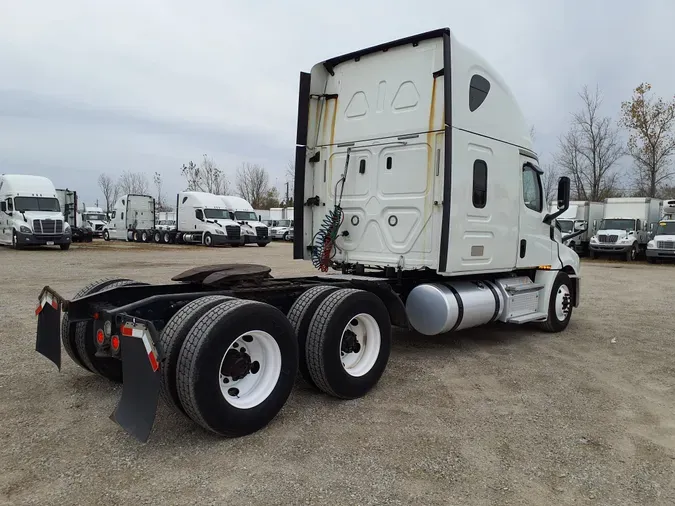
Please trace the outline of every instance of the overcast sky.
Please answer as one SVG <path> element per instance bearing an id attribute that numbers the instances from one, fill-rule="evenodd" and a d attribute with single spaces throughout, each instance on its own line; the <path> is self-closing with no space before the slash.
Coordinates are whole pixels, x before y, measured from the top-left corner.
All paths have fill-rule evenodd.
<path id="1" fill-rule="evenodd" d="M 167 194 L 184 189 L 179 167 L 191 159 L 198 162 L 205 152 L 234 179 L 234 170 L 241 161 L 260 162 L 270 171 L 272 183 L 283 184 L 285 167 L 294 154 L 298 75 L 318 61 L 367 46 L 448 25 L 457 37 L 487 58 L 511 86 L 529 122 L 536 126 L 536 147 L 545 163 L 569 120 L 569 113 L 579 105 L 577 93 L 584 83 L 604 91 L 604 113 L 616 117 L 621 101 L 630 97 L 632 89 L 643 80 L 651 83 L 656 94 L 671 97 L 675 91 L 675 0 L 617 1 L 538 0 L 429 1 L 367 0 L 337 2 L 185 0 L 0 0 L 0 172 L 49 175 L 57 187 L 74 188 L 88 204 L 100 196 L 95 180 L 102 171 L 116 176 L 124 170 L 163 173 Z"/>

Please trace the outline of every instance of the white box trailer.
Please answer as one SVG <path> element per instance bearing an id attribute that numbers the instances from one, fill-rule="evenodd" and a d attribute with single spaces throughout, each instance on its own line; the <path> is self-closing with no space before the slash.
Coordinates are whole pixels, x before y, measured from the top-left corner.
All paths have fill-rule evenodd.
<path id="1" fill-rule="evenodd" d="M 649 263 L 655 263 L 664 260 L 675 260 L 675 199 L 667 199 L 662 202 L 661 218 L 657 224 L 647 245 L 646 254 Z"/>
<path id="2" fill-rule="evenodd" d="M 0 244 L 9 245 L 16 249 L 31 246 L 50 246 L 57 245 L 63 250 L 68 250 L 72 241 L 72 233 L 70 225 L 65 220 L 57 196 L 57 192 L 51 180 L 41 176 L 17 174 L 2 174 L 0 178 Z"/>
<path id="3" fill-rule="evenodd" d="M 570 201 L 569 209 L 556 218 L 556 222 L 560 227 L 561 232 L 563 236 L 564 243 L 581 255 L 586 255 L 589 251 L 590 239 L 596 232 L 604 215 L 604 202 L 578 201 Z M 552 213 L 556 208 L 556 203 L 551 203 L 550 208 Z"/>
<path id="4" fill-rule="evenodd" d="M 65 189 L 56 189 L 57 198 L 65 220 L 71 227 L 72 242 L 92 242 L 94 234 L 93 229 L 83 221 L 78 198 L 76 191 Z"/>
<path id="5" fill-rule="evenodd" d="M 636 260 L 639 255 L 646 251 L 650 233 L 655 227 L 661 215 L 662 202 L 658 199 L 645 197 L 621 197 L 605 199 L 604 215 L 596 234 L 591 237 L 590 244 L 590 254 L 592 258 L 602 255 L 615 254 L 621 255 L 628 261 Z"/>
<path id="6" fill-rule="evenodd" d="M 46 304 L 38 317 L 37 351 L 60 365 L 59 328 L 70 348 L 84 351 L 73 360 L 96 360 L 93 370 L 111 379 L 124 380 L 122 398 L 112 418 L 141 440 L 146 440 L 152 428 L 158 396 L 208 430 L 228 437 L 247 435 L 266 426 L 286 403 L 298 372 L 316 389 L 343 400 L 365 396 L 383 377 L 392 346 L 392 324 L 432 336 L 498 321 L 514 324 L 536 323 L 547 332 L 564 331 L 581 297 L 579 255 L 556 239 L 554 220 L 569 207 L 570 179 L 559 179 L 557 211 L 549 213 L 542 190 L 542 173 L 530 141 L 529 127 L 509 89 L 489 63 L 459 42 L 449 29 L 439 29 L 324 60 L 300 76 L 295 173 L 293 258 L 311 261 L 323 275 L 270 278 L 270 267 L 252 264 L 207 265 L 173 276 L 173 283 L 149 285 L 126 280 L 91 283 L 74 300 L 66 301 L 51 287 L 44 287 L 39 300 L 56 300 L 56 305 Z M 69 345 L 80 340 L 89 344 L 87 348 Z M 60 308 L 68 309 L 61 324 Z"/>

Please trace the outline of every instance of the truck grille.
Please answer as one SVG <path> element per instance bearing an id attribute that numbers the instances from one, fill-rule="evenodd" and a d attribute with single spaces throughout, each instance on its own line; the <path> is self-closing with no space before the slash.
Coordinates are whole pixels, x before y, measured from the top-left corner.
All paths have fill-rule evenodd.
<path id="1" fill-rule="evenodd" d="M 266 239 L 268 236 L 268 229 L 265 227 L 256 227 L 256 234 L 258 239 Z"/>
<path id="2" fill-rule="evenodd" d="M 59 235 L 63 234 L 63 220 L 47 220 L 33 220 L 33 230 L 36 235 Z"/>
<path id="3" fill-rule="evenodd" d="M 236 239 L 240 238 L 241 232 L 241 230 L 239 226 L 235 226 L 231 225 L 225 227 L 226 231 L 228 237 Z"/>
<path id="4" fill-rule="evenodd" d="M 657 241 L 657 248 L 662 249 L 675 249 L 675 241 Z"/>
<path id="5" fill-rule="evenodd" d="M 103 225 L 98 224 L 94 226 L 96 231 L 100 231 L 103 230 Z"/>
<path id="6" fill-rule="evenodd" d="M 598 239 L 600 243 L 616 243 L 618 239 L 618 235 L 598 235 Z"/>

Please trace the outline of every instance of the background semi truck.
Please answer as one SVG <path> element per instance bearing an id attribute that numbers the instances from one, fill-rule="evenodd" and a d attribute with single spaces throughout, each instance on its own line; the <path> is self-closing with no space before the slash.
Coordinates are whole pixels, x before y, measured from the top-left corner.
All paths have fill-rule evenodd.
<path id="1" fill-rule="evenodd" d="M 103 237 L 103 231 L 108 223 L 108 219 L 105 212 L 101 207 L 82 204 L 80 210 L 82 217 L 82 224 L 91 228 L 95 237 Z"/>
<path id="2" fill-rule="evenodd" d="M 659 199 L 639 197 L 623 197 L 605 199 L 604 215 L 596 234 L 592 236 L 589 244 L 591 257 L 594 258 L 600 255 L 615 254 L 622 255 L 626 261 L 636 260 L 638 256 L 646 250 L 650 233 L 654 228 L 660 218 L 662 203 Z"/>
<path id="3" fill-rule="evenodd" d="M 79 199 L 76 191 L 65 189 L 56 189 L 56 194 L 65 222 L 70 225 L 72 242 L 92 242 L 94 233 L 91 227 L 83 221 L 80 209 Z"/>
<path id="4" fill-rule="evenodd" d="M 243 436 L 261 429 L 274 418 L 289 397 L 297 372 L 314 388 L 338 399 L 362 398 L 383 378 L 392 346 L 392 326 L 410 328 L 424 335 L 437 335 L 499 321 L 516 325 L 533 322 L 549 333 L 565 330 L 579 301 L 580 267 L 578 254 L 560 242 L 554 220 L 569 207 L 570 179 L 560 178 L 556 211 L 550 213 L 542 189 L 542 173 L 530 140 L 529 127 L 508 87 L 488 62 L 456 40 L 450 29 L 440 29 L 328 59 L 300 75 L 295 171 L 293 258 L 312 262 L 320 273 L 304 277 L 270 277 L 270 267 L 252 264 L 229 264 L 198 267 L 174 276 L 171 283 L 153 285 L 126 279 L 93 281 L 68 302 L 49 286 L 39 295 L 37 351 L 60 365 L 59 336 L 71 358 L 88 370 L 115 381 L 124 380 L 122 397 L 112 419 L 143 441 L 152 429 L 158 397 L 208 430 L 227 437 Z M 61 324 L 60 309 L 68 309 Z"/>
<path id="5" fill-rule="evenodd" d="M 151 195 L 124 195 L 116 201 L 110 222 L 102 234 L 106 240 L 119 239 L 138 242 L 177 243 L 203 244 L 207 246 L 226 244 L 238 246 L 243 244 L 240 225 L 231 219 L 221 196 L 203 192 L 181 192 L 177 194 L 175 217 L 175 227 L 159 226 L 156 218 L 155 201 Z"/>
<path id="6" fill-rule="evenodd" d="M 72 241 L 72 235 L 70 226 L 64 218 L 54 185 L 48 178 L 42 176 L 3 174 L 0 178 L 0 244 L 9 245 L 16 249 L 28 246 L 50 246 L 57 245 L 63 250 L 68 250 Z"/>
<path id="7" fill-rule="evenodd" d="M 573 237 L 564 243 L 581 255 L 586 255 L 589 251 L 590 238 L 595 234 L 600 223 L 604 215 L 604 203 L 600 202 L 582 201 L 571 201 L 568 210 L 561 214 L 556 220 L 560 227 L 563 236 L 582 231 L 582 233 Z M 551 203 L 550 208 L 553 213 L 556 208 L 556 203 Z"/>
<path id="8" fill-rule="evenodd" d="M 657 224 L 650 240 L 647 245 L 646 255 L 648 262 L 653 263 L 663 260 L 675 260 L 675 199 L 663 200 L 662 207 L 662 216 Z"/>
<path id="9" fill-rule="evenodd" d="M 225 206 L 229 213 L 231 219 L 240 225 L 243 244 L 256 244 L 261 247 L 265 247 L 270 241 L 269 229 L 266 224 L 260 221 L 255 211 L 249 202 L 241 197 L 233 196 L 223 196 L 222 198 Z"/>

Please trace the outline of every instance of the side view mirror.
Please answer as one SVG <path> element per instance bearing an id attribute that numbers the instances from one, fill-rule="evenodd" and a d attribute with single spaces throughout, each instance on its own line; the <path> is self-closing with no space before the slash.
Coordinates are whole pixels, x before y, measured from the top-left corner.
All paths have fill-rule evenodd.
<path id="1" fill-rule="evenodd" d="M 575 227 L 574 225 L 575 230 L 580 231 L 586 231 L 587 229 L 587 224 L 584 222 L 580 223 L 575 223 Z"/>
<path id="2" fill-rule="evenodd" d="M 0 202 L 0 211 L 5 212 L 6 212 L 6 202 Z"/>
<path id="3" fill-rule="evenodd" d="M 569 205 L 571 186 L 571 181 L 569 177 L 564 176 L 559 179 L 557 201 L 557 206 L 559 210 L 563 208 L 567 209 Z"/>

